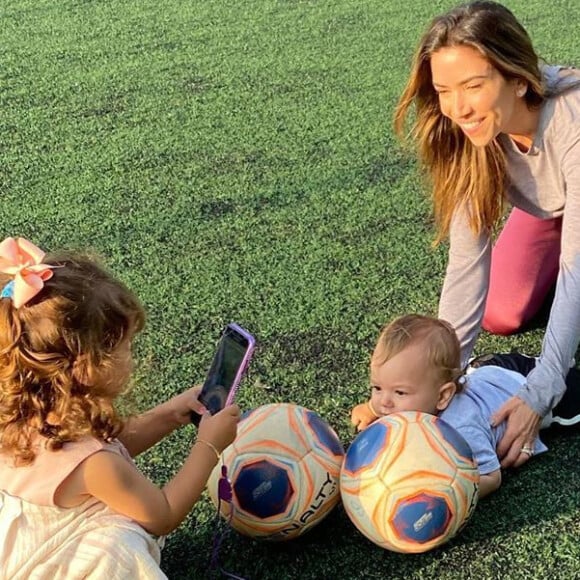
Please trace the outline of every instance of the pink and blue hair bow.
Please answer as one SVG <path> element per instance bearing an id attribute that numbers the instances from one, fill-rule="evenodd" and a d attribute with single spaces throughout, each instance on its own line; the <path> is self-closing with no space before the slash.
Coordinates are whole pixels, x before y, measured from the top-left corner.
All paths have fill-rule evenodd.
<path id="1" fill-rule="evenodd" d="M 17 309 L 31 300 L 43 289 L 45 282 L 53 276 L 52 270 L 53 266 L 42 263 L 45 253 L 32 243 L 25 239 L 8 237 L 0 245 L 0 272 L 11 276 L 12 280 L 6 284 L 2 290 L 0 297 L 12 299 L 14 307 Z"/>

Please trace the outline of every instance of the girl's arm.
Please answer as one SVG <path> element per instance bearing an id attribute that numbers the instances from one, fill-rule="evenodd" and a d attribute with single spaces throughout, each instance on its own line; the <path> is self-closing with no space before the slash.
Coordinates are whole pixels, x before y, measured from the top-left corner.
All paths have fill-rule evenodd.
<path id="1" fill-rule="evenodd" d="M 80 501 L 88 496 L 95 497 L 117 512 L 131 518 L 152 534 L 165 535 L 177 528 L 198 500 L 218 459 L 218 454 L 234 440 L 240 412 L 237 405 L 231 405 L 215 415 L 204 415 L 199 426 L 199 435 L 182 467 L 174 477 L 161 489 L 156 486 L 130 462 L 119 455 L 108 451 L 99 451 L 82 462 L 63 483 L 60 505 L 70 505 L 73 500 Z"/>
<path id="2" fill-rule="evenodd" d="M 196 386 L 178 395 L 140 415 L 128 419 L 123 430 L 118 437 L 127 449 L 132 457 L 134 457 L 147 450 L 176 429 L 190 422 L 190 413 L 193 410 L 201 415 L 205 410 L 203 406 L 197 399 L 202 387 Z"/>
<path id="3" fill-rule="evenodd" d="M 479 490 L 479 497 L 480 499 L 488 495 L 499 488 L 501 484 L 501 472 L 499 469 L 495 471 L 485 475 L 480 475 Z"/>

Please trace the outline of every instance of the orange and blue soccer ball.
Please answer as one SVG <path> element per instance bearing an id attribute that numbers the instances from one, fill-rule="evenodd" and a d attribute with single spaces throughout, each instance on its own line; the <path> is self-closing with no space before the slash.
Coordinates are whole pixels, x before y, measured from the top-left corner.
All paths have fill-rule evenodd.
<path id="1" fill-rule="evenodd" d="M 243 534 L 260 539 L 277 541 L 292 539 L 304 533 L 322 520 L 340 500 L 339 480 L 344 450 L 335 432 L 317 413 L 293 404 L 269 404 L 258 408 L 245 415 L 239 423 L 236 439 L 222 454 L 222 460 L 214 470 L 208 481 L 208 489 L 214 504 L 218 506 L 218 488 L 222 465 L 226 466 L 232 490 L 232 503 L 221 502 L 220 511 L 223 517 L 229 520 L 233 528 Z"/>
<path id="2" fill-rule="evenodd" d="M 340 477 L 341 495 L 346 512 L 359 531 L 380 547 L 403 553 L 420 553 L 438 547 L 456 535 L 469 519 L 477 505 L 479 474 L 470 447 L 461 435 L 447 423 L 432 415 L 416 412 L 403 412 L 382 417 L 357 436 L 346 453 Z"/>

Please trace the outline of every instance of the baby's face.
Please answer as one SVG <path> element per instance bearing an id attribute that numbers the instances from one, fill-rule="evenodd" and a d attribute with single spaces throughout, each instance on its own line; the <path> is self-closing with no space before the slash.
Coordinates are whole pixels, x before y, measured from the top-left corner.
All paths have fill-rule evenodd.
<path id="1" fill-rule="evenodd" d="M 378 414 L 383 415 L 404 411 L 418 411 L 432 414 L 436 414 L 442 409 L 438 407 L 440 403 L 440 380 L 435 369 L 430 367 L 425 357 L 423 344 L 410 345 L 387 361 L 381 364 L 376 360 L 374 354 L 371 360 L 370 378 L 371 382 L 371 403 L 373 408 Z"/>

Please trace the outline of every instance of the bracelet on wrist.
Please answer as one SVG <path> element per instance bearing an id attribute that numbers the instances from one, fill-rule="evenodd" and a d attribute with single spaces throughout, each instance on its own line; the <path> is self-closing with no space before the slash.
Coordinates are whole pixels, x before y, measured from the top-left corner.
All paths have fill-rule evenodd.
<path id="1" fill-rule="evenodd" d="M 196 443 L 201 443 L 208 447 L 210 449 L 215 453 L 217 461 L 219 461 L 221 457 L 221 454 L 215 446 L 210 442 L 203 439 L 197 438 L 195 442 Z"/>

